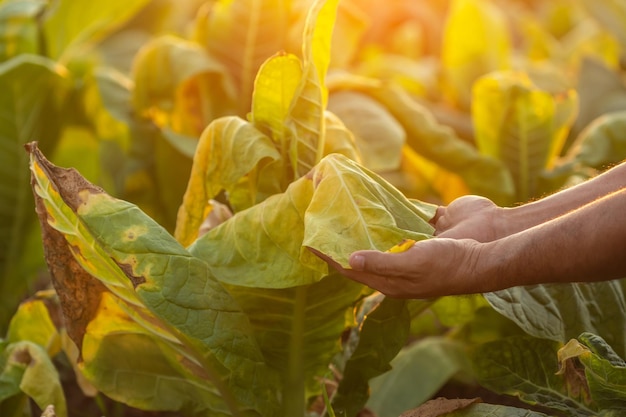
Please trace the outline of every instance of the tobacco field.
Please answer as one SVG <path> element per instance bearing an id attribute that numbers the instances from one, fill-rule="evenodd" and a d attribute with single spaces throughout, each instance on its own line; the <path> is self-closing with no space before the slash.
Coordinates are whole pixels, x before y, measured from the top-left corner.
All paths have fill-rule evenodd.
<path id="1" fill-rule="evenodd" d="M 0 416 L 115 417 L 483 417 L 616 417 L 626 415 L 626 284 L 622 281 L 518 287 L 492 293 L 410 300 L 389 298 L 344 277 L 313 253 L 319 251 L 347 268 L 349 254 L 358 249 L 389 250 L 404 239 L 432 239 L 435 208 L 469 193 L 484 196 L 503 206 L 516 206 L 581 182 L 626 159 L 626 2 L 619 0 L 0 0 Z"/>

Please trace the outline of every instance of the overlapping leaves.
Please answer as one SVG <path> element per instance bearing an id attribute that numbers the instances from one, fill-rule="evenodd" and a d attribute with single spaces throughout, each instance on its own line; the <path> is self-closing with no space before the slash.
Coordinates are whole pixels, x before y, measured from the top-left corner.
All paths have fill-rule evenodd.
<path id="1" fill-rule="evenodd" d="M 190 255 L 162 228 L 131 204 L 112 198 L 82 179 L 76 172 L 59 169 L 48 163 L 33 144 L 30 149 L 34 190 L 46 245 L 46 257 L 68 324 L 68 333 L 81 352 L 83 371 L 98 388 L 114 398 L 145 409 L 179 409 L 195 413 L 213 413 L 217 415 L 246 414 L 275 415 L 278 399 L 272 395 L 275 376 L 266 365 L 250 330 L 248 320 L 229 295 L 211 275 L 206 263 Z M 111 365 L 119 370 L 115 373 L 107 372 Z M 158 386 L 162 394 L 154 395 Z"/>

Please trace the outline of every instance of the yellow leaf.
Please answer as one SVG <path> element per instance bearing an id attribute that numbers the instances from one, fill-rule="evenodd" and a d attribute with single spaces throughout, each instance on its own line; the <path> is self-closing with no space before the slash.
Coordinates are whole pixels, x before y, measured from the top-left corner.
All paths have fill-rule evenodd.
<path id="1" fill-rule="evenodd" d="M 392 247 L 385 252 L 390 253 L 400 253 L 405 252 L 411 248 L 416 242 L 415 240 L 411 239 L 404 239 L 404 240 L 397 244 Z"/>

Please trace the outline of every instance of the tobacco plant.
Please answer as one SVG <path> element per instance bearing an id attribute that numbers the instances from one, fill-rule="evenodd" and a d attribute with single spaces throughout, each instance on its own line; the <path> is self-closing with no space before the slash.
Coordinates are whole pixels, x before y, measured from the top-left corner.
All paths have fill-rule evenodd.
<path id="1" fill-rule="evenodd" d="M 0 1 L 4 16 L 25 18 L 5 21 L 22 29 L 17 56 L 8 56 L 0 80 L 13 88 L 2 111 L 16 121 L 19 112 L 6 113 L 14 102 L 32 118 L 2 135 L 29 144 L 22 165 L 30 158 L 30 175 L 47 261 L 55 291 L 40 292 L 20 306 L 0 347 L 0 410 L 20 416 L 30 398 L 41 408 L 53 403 L 59 416 L 68 415 L 57 359 L 66 357 L 85 396 L 105 396 L 142 410 L 171 411 L 185 415 L 238 416 L 356 415 L 366 406 L 382 417 L 394 417 L 413 407 L 431 415 L 470 416 L 621 415 L 626 405 L 623 281 L 516 288 L 489 294 L 413 301 L 387 299 L 337 274 L 314 253 L 323 253 L 345 267 L 351 251 L 366 248 L 386 250 L 405 239 L 430 239 L 435 205 L 466 193 L 482 194 L 505 206 L 527 200 L 589 177 L 626 156 L 620 133 L 626 120 L 618 99 L 626 88 L 608 67 L 616 65 L 623 27 L 606 20 L 607 32 L 577 17 L 606 19 L 605 6 L 619 16 L 624 7 L 612 1 L 577 3 L 567 23 L 580 38 L 555 37 L 563 28 L 491 2 L 455 0 L 444 14 L 427 4 L 401 10 L 400 4 L 389 4 L 390 22 L 394 11 L 442 19 L 441 45 L 423 43 L 424 50 L 441 48 L 440 91 L 426 73 L 405 70 L 425 63 L 412 51 L 399 48 L 412 27 L 399 25 L 387 41 L 364 33 L 362 19 L 350 1 L 275 2 L 216 1 L 199 10 L 189 38 L 169 35 L 154 38 L 138 52 L 127 75 L 121 67 L 86 71 L 110 114 L 99 108 L 88 114 L 101 134 L 107 125 L 122 136 L 101 143 L 110 194 L 82 177 L 88 164 L 79 171 L 61 168 L 45 159 L 54 147 L 45 143 L 57 133 L 37 134 L 39 116 L 66 114 L 55 100 L 64 94 L 19 96 L 27 87 L 24 71 L 49 75 L 36 80 L 61 86 L 79 77 L 81 66 L 75 61 L 82 29 L 72 29 L 67 53 L 57 45 L 42 53 L 35 40 L 43 3 Z M 472 399 L 428 401 L 449 383 L 475 385 L 522 400 L 516 407 L 485 404 Z M 580 70 L 578 87 L 556 70 L 537 71 L 530 61 L 545 58 Z M 449 119 L 428 100 L 441 100 L 467 112 L 473 123 L 468 131 L 460 119 Z M 504 18 L 526 33 L 520 45 L 513 45 Z M 523 50 L 527 57 L 524 68 L 512 70 L 513 55 Z M 590 45 L 600 62 L 581 59 L 586 45 Z M 68 2 L 60 2 L 59 16 L 76 12 Z M 142 7 L 138 3 L 116 21 L 119 25 Z M 479 29 L 468 31 L 467 22 L 479 22 Z M 566 63 L 565 49 L 578 59 Z M 206 216 L 220 218 L 207 228 Z M 524 403 L 543 407 L 532 412 Z M 377 10 L 364 1 L 362 10 Z"/>

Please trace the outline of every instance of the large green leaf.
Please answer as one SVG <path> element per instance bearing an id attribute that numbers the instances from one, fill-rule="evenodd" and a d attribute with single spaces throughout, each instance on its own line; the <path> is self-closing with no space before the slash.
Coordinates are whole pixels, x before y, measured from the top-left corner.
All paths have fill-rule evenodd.
<path id="1" fill-rule="evenodd" d="M 221 415 L 275 415 L 278 400 L 274 395 L 275 376 L 266 366 L 245 316 L 222 286 L 213 278 L 206 263 L 192 256 L 162 228 L 132 204 L 114 199 L 87 182 L 75 171 L 55 167 L 31 144 L 31 168 L 38 212 L 43 231 L 46 257 L 68 326 L 67 332 L 81 352 L 84 371 L 97 387 L 113 398 L 144 409 L 177 409 Z M 110 373 L 112 367 L 119 368 L 120 372 Z"/>
<path id="2" fill-rule="evenodd" d="M 545 407 L 565 412 L 570 416 L 583 417 L 595 415 L 595 409 L 587 393 L 578 386 L 572 384 L 562 375 L 557 375 L 558 368 L 557 351 L 562 345 L 558 343 L 544 339 L 537 339 L 525 336 L 502 339 L 479 346 L 474 351 L 472 357 L 476 376 L 480 384 L 493 391 L 499 393 L 519 396 L 523 400 L 532 404 L 540 404 Z"/>
<path id="3" fill-rule="evenodd" d="M 348 256 L 355 250 L 368 248 L 386 250 L 406 238 L 419 240 L 432 236 L 433 228 L 428 222 L 434 214 L 435 206 L 425 203 L 418 205 L 408 200 L 397 190 L 383 179 L 340 154 L 333 154 L 326 157 L 307 175 L 292 183 L 285 193 L 272 196 L 249 209 L 241 212 L 197 240 L 190 250 L 197 256 L 207 261 L 215 275 L 220 281 L 243 286 L 267 288 L 284 288 L 318 282 L 328 271 L 327 265 L 307 249 L 311 248 L 329 256 L 344 267 L 348 267 Z"/>
<path id="4" fill-rule="evenodd" d="M 28 234 L 29 225 L 34 224 L 35 219 L 31 208 L 33 204 L 32 195 L 29 190 L 28 159 L 23 150 L 23 145 L 31 141 L 40 139 L 44 148 L 51 150 L 58 139 L 59 108 L 66 88 L 65 72 L 64 68 L 43 57 L 24 54 L 0 64 L 0 156 L 0 306 L 0 331 L 4 332 L 7 323 L 12 311 L 28 285 L 28 278 L 19 271 L 19 262 L 23 256 L 28 256 L 23 250 Z"/>
<path id="5" fill-rule="evenodd" d="M 484 295 L 490 304 L 499 312 L 513 321 L 530 335 L 564 343 L 586 331 L 594 333 L 604 338 L 622 358 L 626 356 L 626 335 L 623 330 L 626 326 L 626 318 L 623 313 L 623 307 L 626 303 L 623 279 L 604 282 L 585 284 L 561 284 L 517 287 Z"/>
<path id="6" fill-rule="evenodd" d="M 269 289 L 226 285 L 229 291 L 250 319 L 254 331 L 268 364 L 279 371 L 282 379 L 282 386 L 283 415 L 301 415 L 304 408 L 305 400 L 320 394 L 320 380 L 328 376 L 330 362 L 342 352 L 341 338 L 347 328 L 354 326 L 354 305 L 369 291 L 361 285 L 334 273 L 314 284 L 282 289 Z M 255 269 L 249 269 L 248 274 L 254 277 Z M 281 278 L 277 274 L 276 281 Z"/>
<path id="7" fill-rule="evenodd" d="M 539 195 L 538 178 L 544 170 L 552 168 L 563 147 L 568 131 L 576 116 L 578 103 L 576 92 L 571 90 L 554 95 L 535 86 L 526 74 L 511 72 L 496 72 L 480 78 L 474 85 L 473 90 L 472 115 L 474 123 L 478 148 L 484 154 L 500 160 L 507 166 L 511 173 L 515 183 L 517 201 L 524 202 Z"/>
<path id="8" fill-rule="evenodd" d="M 150 0 L 113 0 L 105 2 L 79 2 L 71 0 L 58 0 L 47 9 L 43 19 L 43 30 L 46 41 L 47 55 L 56 60 L 66 63 L 83 53 L 85 49 L 91 46 L 123 25 L 147 4 Z"/>
<path id="9" fill-rule="evenodd" d="M 227 67 L 237 89 L 238 103 L 237 113 L 243 117 L 250 109 L 250 99 L 252 94 L 255 77 L 260 66 L 269 58 L 280 51 L 285 49 L 290 13 L 291 1 L 275 0 L 220 0 L 214 3 L 206 15 L 201 15 L 197 23 L 195 40 L 206 47 L 210 53 Z"/>

